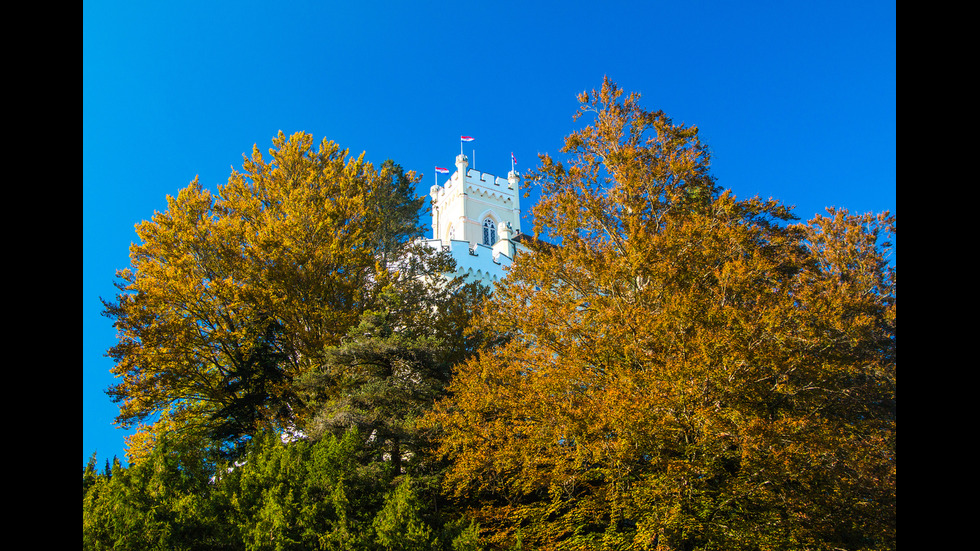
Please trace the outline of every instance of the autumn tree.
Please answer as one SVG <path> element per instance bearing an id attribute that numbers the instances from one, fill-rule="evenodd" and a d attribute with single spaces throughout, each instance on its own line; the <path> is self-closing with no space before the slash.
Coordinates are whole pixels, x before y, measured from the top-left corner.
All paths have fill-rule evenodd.
<path id="1" fill-rule="evenodd" d="M 293 384 L 296 378 L 322 365 L 326 349 L 339 345 L 350 329 L 361 323 L 362 314 L 377 308 L 386 289 L 397 289 L 402 294 L 440 280 L 436 276 L 446 269 L 446 258 L 416 242 L 423 233 L 418 218 L 423 199 L 412 194 L 418 177 L 389 161 L 377 167 L 326 139 L 315 149 L 311 135 L 299 133 L 287 138 L 280 132 L 266 158 L 257 148 L 213 195 L 196 180 L 169 200 L 167 210 L 136 226 L 140 242 L 131 245 L 131 267 L 118 272 L 119 295 L 106 303 L 106 315 L 113 319 L 120 341 L 109 350 L 119 382 L 107 391 L 121 406 L 117 424 L 141 428 L 130 444 L 130 455 L 146 455 L 162 430 L 202 436 L 222 445 L 238 445 L 261 429 L 301 428 L 306 412 Z M 452 309 L 426 303 L 425 292 L 418 291 L 411 315 L 417 318 Z M 442 335 L 461 335 L 456 311 L 433 322 Z M 460 286 L 443 281 L 440 296 L 444 303 Z"/>
<path id="2" fill-rule="evenodd" d="M 663 112 L 643 110 L 636 94 L 625 95 L 607 78 L 600 89 L 580 95 L 581 111 L 591 123 L 565 138 L 565 162 L 543 154 L 539 170 L 528 178 L 541 186 L 542 199 L 533 209 L 535 232 L 552 242 L 518 258 L 481 317 L 481 328 L 507 344 L 485 350 L 458 368 L 449 391 L 425 423 L 441 431 L 440 451 L 451 461 L 446 490 L 466 504 L 496 546 L 559 549 L 883 549 L 895 546 L 895 271 L 886 264 L 887 234 L 895 230 L 894 216 L 855 216 L 839 209 L 801 225 L 787 208 L 774 200 L 740 199 L 716 185 L 697 128 L 676 124 Z"/>

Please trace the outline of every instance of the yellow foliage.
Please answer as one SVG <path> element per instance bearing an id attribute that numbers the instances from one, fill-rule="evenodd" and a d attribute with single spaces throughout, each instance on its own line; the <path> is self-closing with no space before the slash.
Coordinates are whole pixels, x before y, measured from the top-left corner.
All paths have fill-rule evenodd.
<path id="1" fill-rule="evenodd" d="M 181 411 L 179 424 L 233 438 L 266 427 L 279 427 L 297 422 L 302 406 L 291 389 L 291 381 L 314 367 L 325 348 L 336 344 L 381 295 L 391 264 L 411 239 L 421 234 L 417 216 L 421 200 L 412 195 L 417 176 L 389 162 L 377 167 L 326 139 L 315 149 L 312 136 L 300 132 L 288 138 L 280 131 L 266 157 L 255 147 L 214 195 L 197 180 L 167 199 L 167 210 L 136 226 L 139 242 L 131 245 L 131 267 L 117 272 L 120 293 L 105 311 L 114 319 L 120 340 L 108 353 L 117 362 L 113 370 L 119 381 L 109 392 L 120 405 L 119 425 L 130 426 L 162 411 Z M 154 430 L 143 427 L 130 443 L 137 458 L 152 443 Z"/>

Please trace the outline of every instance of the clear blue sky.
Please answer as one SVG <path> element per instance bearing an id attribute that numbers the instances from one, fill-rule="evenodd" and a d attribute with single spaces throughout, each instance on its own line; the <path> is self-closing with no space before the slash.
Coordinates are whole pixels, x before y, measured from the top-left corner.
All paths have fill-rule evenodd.
<path id="1" fill-rule="evenodd" d="M 206 1 L 134 2 L 118 0 L 85 0 L 83 7 L 83 462 L 97 450 L 100 465 L 115 454 L 124 459 L 123 431 L 111 425 L 118 409 L 103 392 L 113 381 L 105 351 L 116 342 L 110 319 L 101 316 L 100 297 L 114 297 L 114 270 L 128 266 L 128 247 L 136 238 L 134 225 L 166 207 L 166 195 L 174 195 L 196 176 L 210 189 L 222 184 L 256 143 L 265 153 L 277 133 L 311 132 L 318 142 L 324 136 L 378 163 L 388 158 L 425 175 L 420 195 L 434 183 L 433 166 L 452 166 L 462 134 L 477 138 L 464 147 L 476 169 L 503 176 L 510 168 L 510 152 L 517 156 L 519 172 L 535 165 L 537 153 L 557 153 L 565 135 L 575 128 L 576 93 L 599 87 L 605 74 L 628 92 L 639 92 L 646 109 L 662 109 L 677 122 L 696 125 L 713 152 L 713 174 L 739 197 L 773 197 L 793 206 L 803 220 L 831 205 L 857 212 L 896 211 L 896 5 L 891 1 L 778 2 L 774 1 L 480 1 L 462 2 Z"/>

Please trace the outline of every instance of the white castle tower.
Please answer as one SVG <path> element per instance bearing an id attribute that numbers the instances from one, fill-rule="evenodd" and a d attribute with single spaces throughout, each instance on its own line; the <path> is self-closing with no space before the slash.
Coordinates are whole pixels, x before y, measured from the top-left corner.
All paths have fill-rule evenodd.
<path id="1" fill-rule="evenodd" d="M 431 187 L 433 237 L 428 241 L 431 246 L 450 251 L 457 262 L 457 274 L 481 281 L 489 286 L 504 275 L 503 268 L 510 264 L 520 246 L 518 238 L 522 236 L 519 197 L 519 175 L 512 169 L 506 179 L 468 169 L 469 159 L 461 153 L 456 158 L 456 172 L 441 186 L 437 184 Z"/>

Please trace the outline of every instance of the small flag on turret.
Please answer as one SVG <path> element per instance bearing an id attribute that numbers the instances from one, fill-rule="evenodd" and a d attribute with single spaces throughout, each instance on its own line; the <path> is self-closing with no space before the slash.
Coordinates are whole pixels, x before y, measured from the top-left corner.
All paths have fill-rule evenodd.
<path id="1" fill-rule="evenodd" d="M 516 158 L 513 153 L 511 153 L 512 161 L 513 165 L 516 165 Z"/>
<path id="2" fill-rule="evenodd" d="M 465 141 L 469 142 L 470 141 L 474 141 L 475 138 L 474 138 L 470 136 L 461 136 L 461 141 Z"/>
<path id="3" fill-rule="evenodd" d="M 435 167 L 435 171 L 439 173 L 449 173 L 449 171 L 447 168 L 439 167 Z"/>

